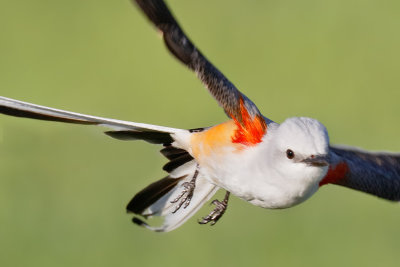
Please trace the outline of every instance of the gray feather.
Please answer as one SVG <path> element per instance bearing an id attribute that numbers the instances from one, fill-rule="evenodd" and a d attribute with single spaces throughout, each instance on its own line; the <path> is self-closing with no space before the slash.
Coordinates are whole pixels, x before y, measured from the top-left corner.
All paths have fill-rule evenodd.
<path id="1" fill-rule="evenodd" d="M 333 159 L 338 163 L 343 162 L 347 164 L 349 170 L 344 179 L 337 180 L 336 184 L 340 185 L 371 194 L 392 201 L 400 201 L 400 154 L 397 154 L 385 152 L 369 152 L 354 148 L 346 147 L 347 148 L 333 146 L 331 149 Z"/>
<path id="2" fill-rule="evenodd" d="M 228 116 L 233 117 L 243 124 L 242 116 L 240 108 L 240 99 L 242 99 L 249 115 L 253 117 L 258 116 L 263 117 L 255 104 L 237 89 L 213 64 L 209 62 L 206 58 L 194 45 L 185 34 L 169 10 L 164 1 L 158 0 L 134 0 L 152 22 L 163 34 L 164 41 L 170 52 L 178 59 L 197 74 L 199 78 L 212 95 L 218 102 Z M 271 122 L 268 118 L 266 122 Z"/>

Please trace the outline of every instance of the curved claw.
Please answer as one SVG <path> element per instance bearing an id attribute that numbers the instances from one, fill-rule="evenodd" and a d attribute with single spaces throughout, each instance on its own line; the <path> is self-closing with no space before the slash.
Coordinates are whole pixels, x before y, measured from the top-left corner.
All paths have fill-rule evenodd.
<path id="1" fill-rule="evenodd" d="M 171 201 L 171 203 L 175 203 L 179 202 L 178 204 L 172 213 L 176 213 L 183 205 L 184 210 L 189 205 L 194 193 L 196 179 L 198 174 L 198 171 L 196 170 L 194 175 L 190 182 L 186 182 L 181 185 L 185 188 L 184 189 L 178 197 Z"/>
<path id="2" fill-rule="evenodd" d="M 211 226 L 215 225 L 220 218 L 222 217 L 225 212 L 227 208 L 230 192 L 227 191 L 225 197 L 223 201 L 220 201 L 216 199 L 211 202 L 211 204 L 213 204 L 216 206 L 213 211 L 209 212 L 211 213 L 205 217 L 203 217 L 201 221 L 198 221 L 199 224 L 205 224 L 210 223 Z"/>

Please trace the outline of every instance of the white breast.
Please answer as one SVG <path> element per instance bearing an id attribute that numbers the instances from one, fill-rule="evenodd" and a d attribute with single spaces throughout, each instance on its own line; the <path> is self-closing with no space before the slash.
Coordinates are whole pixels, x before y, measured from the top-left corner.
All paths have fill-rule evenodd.
<path id="1" fill-rule="evenodd" d="M 247 148 L 241 152 L 231 153 L 223 155 L 218 154 L 212 155 L 201 166 L 200 170 L 207 179 L 211 182 L 225 189 L 235 195 L 257 206 L 265 208 L 287 208 L 300 203 L 307 199 L 318 190 L 318 183 L 312 183 L 308 180 L 301 177 L 288 177 L 274 165 L 273 159 L 268 158 L 268 154 L 264 152 L 261 146 L 256 146 Z M 314 174 L 310 173 L 310 177 L 315 176 Z"/>

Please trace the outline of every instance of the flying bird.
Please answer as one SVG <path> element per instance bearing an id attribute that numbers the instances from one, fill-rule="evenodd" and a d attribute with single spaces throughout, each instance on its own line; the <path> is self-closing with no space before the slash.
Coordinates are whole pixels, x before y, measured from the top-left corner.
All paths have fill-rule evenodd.
<path id="1" fill-rule="evenodd" d="M 153 144 L 162 145 L 161 153 L 169 160 L 162 169 L 168 173 L 166 177 L 151 184 L 136 194 L 127 206 L 127 211 L 135 214 L 133 218 L 134 223 L 155 231 L 170 231 L 180 226 L 198 211 L 220 188 L 226 191 L 224 199 L 211 201 L 215 206 L 211 212 L 199 220 L 200 224 L 215 224 L 222 216 L 227 208 L 230 193 L 253 204 L 264 208 L 275 209 L 289 208 L 303 202 L 309 198 L 323 185 L 334 184 L 365 192 L 390 201 L 400 201 L 400 155 L 384 152 L 369 152 L 355 148 L 330 145 L 327 131 L 323 124 L 314 119 L 303 117 L 292 117 L 279 124 L 264 116 L 253 102 L 235 87 L 198 49 L 185 34 L 165 3 L 160 0 L 135 0 L 137 5 L 160 32 L 169 51 L 181 62 L 194 72 L 229 117 L 228 121 L 214 126 L 187 130 L 92 116 L 41 106 L 0 96 L 0 113 L 13 116 L 68 123 L 103 126 L 111 129 L 105 132 L 108 136 L 122 140 L 143 140 Z M 152 225 L 151 220 L 152 216 L 164 216 L 162 225 Z"/>

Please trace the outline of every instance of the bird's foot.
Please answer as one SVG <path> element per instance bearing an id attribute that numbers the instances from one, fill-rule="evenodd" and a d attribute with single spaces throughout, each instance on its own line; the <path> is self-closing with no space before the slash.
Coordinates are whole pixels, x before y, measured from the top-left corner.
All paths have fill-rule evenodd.
<path id="1" fill-rule="evenodd" d="M 170 202 L 173 203 L 178 203 L 173 212 L 171 213 L 175 213 L 183 206 L 184 209 L 189 205 L 191 200 L 193 196 L 193 193 L 195 188 L 195 184 L 198 173 L 198 172 L 196 169 L 194 176 L 193 174 L 193 178 L 188 182 L 183 183 L 182 185 L 184 188 L 180 195 Z"/>
<path id="2" fill-rule="evenodd" d="M 203 217 L 201 221 L 197 222 L 200 224 L 206 224 L 210 222 L 211 222 L 210 225 L 214 225 L 223 215 L 225 212 L 227 208 L 230 192 L 227 191 L 225 197 L 223 201 L 215 200 L 212 201 L 212 205 L 213 204 L 216 206 L 213 211 L 209 212 L 211 213 L 205 217 Z"/>

